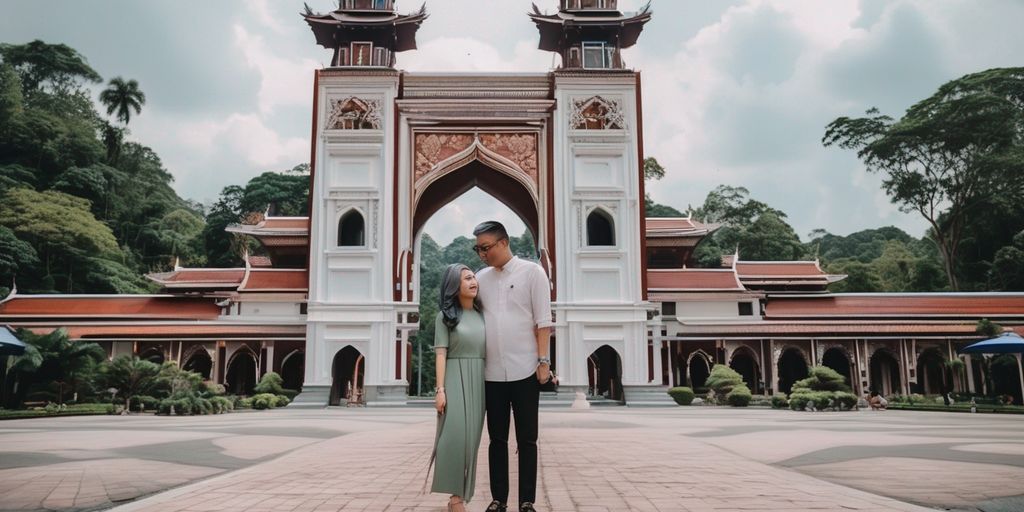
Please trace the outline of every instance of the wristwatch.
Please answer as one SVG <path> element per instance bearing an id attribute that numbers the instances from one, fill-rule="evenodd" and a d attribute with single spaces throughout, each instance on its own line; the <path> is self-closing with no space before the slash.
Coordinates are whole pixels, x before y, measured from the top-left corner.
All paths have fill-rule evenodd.
<path id="1" fill-rule="evenodd" d="M 550 358 L 546 357 L 540 357 L 537 359 L 538 365 L 545 364 L 551 367 L 551 362 Z"/>

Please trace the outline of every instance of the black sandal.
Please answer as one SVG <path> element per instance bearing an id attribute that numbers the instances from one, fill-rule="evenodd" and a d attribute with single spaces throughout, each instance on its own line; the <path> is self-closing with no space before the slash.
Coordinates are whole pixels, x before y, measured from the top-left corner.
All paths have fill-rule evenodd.
<path id="1" fill-rule="evenodd" d="M 507 512 L 507 505 L 500 502 L 494 499 L 487 508 L 485 512 Z"/>

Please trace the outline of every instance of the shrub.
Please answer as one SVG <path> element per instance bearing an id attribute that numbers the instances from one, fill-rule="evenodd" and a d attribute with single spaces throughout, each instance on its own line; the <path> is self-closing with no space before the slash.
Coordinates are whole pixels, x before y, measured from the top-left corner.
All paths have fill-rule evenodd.
<path id="1" fill-rule="evenodd" d="M 719 402 L 725 401 L 726 397 L 736 386 L 743 385 L 742 376 L 734 370 L 725 365 L 715 364 L 705 384 L 714 392 L 716 400 Z"/>
<path id="2" fill-rule="evenodd" d="M 252 409 L 253 407 L 252 398 L 239 398 L 235 403 L 235 409 Z"/>
<path id="3" fill-rule="evenodd" d="M 844 392 L 834 392 L 834 399 L 841 410 L 853 410 L 857 405 L 858 401 L 858 397 L 852 393 Z"/>
<path id="4" fill-rule="evenodd" d="M 282 390 L 281 394 L 285 396 L 291 401 L 293 401 L 296 396 L 300 393 L 298 390 L 288 389 L 287 388 Z"/>
<path id="5" fill-rule="evenodd" d="M 223 396 L 215 396 L 209 399 L 212 406 L 213 406 L 214 414 L 219 414 L 224 413 L 230 411 L 234 409 L 234 403 L 229 399 Z"/>
<path id="6" fill-rule="evenodd" d="M 772 408 L 780 409 L 784 409 L 789 407 L 789 402 L 785 393 L 781 393 L 771 396 L 771 404 Z"/>
<path id="7" fill-rule="evenodd" d="M 215 383 L 211 381 L 204 381 L 201 386 L 203 394 L 208 397 L 218 396 L 222 396 L 226 393 L 226 389 L 223 385 Z"/>
<path id="8" fill-rule="evenodd" d="M 277 399 L 277 395 L 269 393 L 261 393 L 253 396 L 251 400 L 252 406 L 253 409 L 260 410 L 268 409 L 276 407 Z"/>
<path id="9" fill-rule="evenodd" d="M 283 380 L 280 375 L 272 371 L 266 373 L 260 380 L 258 384 L 254 388 L 254 392 L 257 394 L 273 394 L 278 395 L 283 394 Z"/>
<path id="10" fill-rule="evenodd" d="M 732 389 L 726 396 L 727 402 L 734 407 L 744 407 L 748 406 L 751 400 L 752 396 L 750 389 L 745 384 L 739 384 Z"/>
<path id="11" fill-rule="evenodd" d="M 283 395 L 276 395 L 275 407 L 283 407 L 289 404 L 291 400 L 287 396 Z"/>
<path id="12" fill-rule="evenodd" d="M 799 389 L 807 389 L 813 391 L 840 391 L 849 392 L 850 388 L 845 382 L 845 378 L 833 369 L 823 366 L 815 366 L 809 369 L 809 376 L 794 383 L 793 390 L 795 392 Z"/>
<path id="13" fill-rule="evenodd" d="M 688 387 L 673 387 L 668 390 L 668 393 L 678 405 L 690 405 L 693 401 L 696 395 L 692 389 Z"/>
<path id="14" fill-rule="evenodd" d="M 160 402 L 160 400 L 154 397 L 146 395 L 137 395 L 130 398 L 130 410 L 134 411 L 157 410 Z"/>

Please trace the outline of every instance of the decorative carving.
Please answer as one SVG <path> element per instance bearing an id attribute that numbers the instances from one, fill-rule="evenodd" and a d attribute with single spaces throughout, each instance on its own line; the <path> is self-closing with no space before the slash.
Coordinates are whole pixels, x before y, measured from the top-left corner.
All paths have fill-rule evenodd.
<path id="1" fill-rule="evenodd" d="M 414 182 L 429 174 L 436 164 L 464 150 L 473 144 L 474 136 L 470 134 L 440 134 L 431 133 L 427 134 L 416 134 L 415 139 Z"/>
<path id="2" fill-rule="evenodd" d="M 589 130 L 620 129 L 626 129 L 625 115 L 619 101 L 609 99 L 599 96 L 593 96 L 587 99 L 573 100 L 572 111 L 569 122 L 572 129 Z"/>
<path id="3" fill-rule="evenodd" d="M 327 123 L 327 129 L 350 130 L 370 129 L 375 130 L 380 130 L 382 125 L 380 100 L 367 100 L 352 96 L 332 101 Z"/>
<path id="4" fill-rule="evenodd" d="M 478 137 L 482 145 L 515 163 L 522 171 L 526 173 L 535 184 L 539 184 L 538 168 L 537 135 L 532 133 L 525 134 L 505 133 L 496 133 L 492 134 L 482 134 Z"/>

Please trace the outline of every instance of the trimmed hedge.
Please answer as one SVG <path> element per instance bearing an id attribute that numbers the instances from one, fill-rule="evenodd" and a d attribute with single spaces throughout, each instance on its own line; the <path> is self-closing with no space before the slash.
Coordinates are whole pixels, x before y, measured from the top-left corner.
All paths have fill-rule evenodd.
<path id="1" fill-rule="evenodd" d="M 691 405 L 696 395 L 692 389 L 688 387 L 673 387 L 668 390 L 668 393 L 678 405 Z"/>
<path id="2" fill-rule="evenodd" d="M 744 384 L 738 384 L 726 395 L 726 400 L 730 406 L 737 407 L 744 407 L 748 406 L 752 398 L 752 394 L 749 388 Z"/>
<path id="3" fill-rule="evenodd" d="M 92 415 L 103 415 L 114 414 L 116 410 L 115 406 L 108 404 L 84 404 L 66 405 L 62 408 L 54 404 L 47 404 L 54 406 L 49 408 L 50 413 L 45 407 L 22 410 L 8 410 L 0 409 L 0 420 L 9 419 L 18 419 L 42 417 L 67 416 Z"/>
<path id="4" fill-rule="evenodd" d="M 771 407 L 777 409 L 784 409 L 789 408 L 789 402 L 786 395 L 782 393 L 771 396 Z"/>

